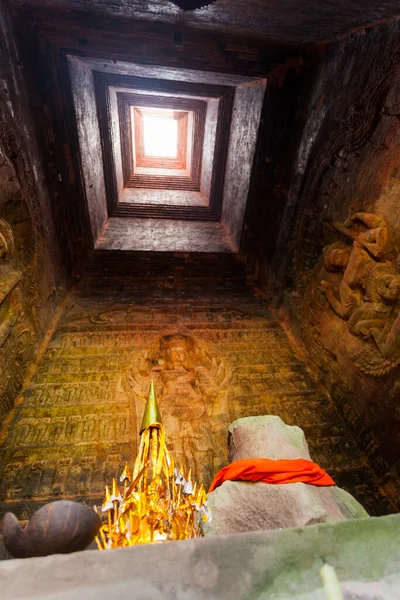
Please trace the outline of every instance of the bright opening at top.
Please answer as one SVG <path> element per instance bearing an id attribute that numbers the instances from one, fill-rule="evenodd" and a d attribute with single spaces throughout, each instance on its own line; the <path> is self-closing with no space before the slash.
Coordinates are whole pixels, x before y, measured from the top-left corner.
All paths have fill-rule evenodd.
<path id="1" fill-rule="evenodd" d="M 178 153 L 178 131 L 177 120 L 172 118 L 166 118 L 154 116 L 143 116 L 144 138 L 144 152 L 146 156 L 150 156 L 166 158 L 176 158 Z"/>

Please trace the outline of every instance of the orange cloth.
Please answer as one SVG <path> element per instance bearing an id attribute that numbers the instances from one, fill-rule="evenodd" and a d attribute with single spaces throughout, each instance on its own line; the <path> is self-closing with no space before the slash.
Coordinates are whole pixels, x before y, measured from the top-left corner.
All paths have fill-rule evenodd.
<path id="1" fill-rule="evenodd" d="M 272 484 L 283 484 L 301 482 L 319 486 L 332 486 L 336 485 L 332 478 L 325 471 L 314 462 L 303 459 L 288 459 L 276 460 L 264 458 L 249 458 L 235 461 L 219 471 L 212 481 L 209 491 L 210 493 L 225 481 L 230 480 L 236 480 L 256 482 L 262 482 Z"/>

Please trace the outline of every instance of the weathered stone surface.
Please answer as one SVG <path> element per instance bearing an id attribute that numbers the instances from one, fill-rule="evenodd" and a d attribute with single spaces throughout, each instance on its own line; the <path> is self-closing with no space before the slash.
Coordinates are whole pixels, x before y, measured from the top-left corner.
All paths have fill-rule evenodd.
<path id="1" fill-rule="evenodd" d="M 217 2 L 194 0 L 180 0 L 174 3 L 167 0 L 148 0 L 145 4 L 140 0 L 131 0 L 128 4 L 122 0 L 105 0 L 101 2 L 94 0 L 59 0 L 55 2 L 48 0 L 31 0 L 27 2 L 20 0 L 13 0 L 9 3 L 15 7 L 28 5 L 32 13 L 37 7 L 47 14 L 48 9 L 57 9 L 58 13 L 79 10 L 84 14 L 93 14 L 97 21 L 101 21 L 102 16 L 108 20 L 118 16 L 122 27 L 125 21 L 131 28 L 134 21 L 142 21 L 149 27 L 153 21 L 180 28 L 184 27 L 207 32 L 238 34 L 249 43 L 251 39 L 263 39 L 270 43 L 301 43 L 323 42 L 344 36 L 350 31 L 368 26 L 372 23 L 395 17 L 398 13 L 398 6 L 395 0 L 384 0 L 379 3 L 368 0 L 361 0 L 357 5 L 347 4 L 339 4 L 333 0 L 329 0 L 319 3 L 310 3 L 303 0 L 286 0 L 283 4 L 274 0 L 269 3 L 267 12 L 263 0 L 250 0 L 244 5 L 238 0 L 221 1 Z M 184 4 L 192 9 L 185 13 L 177 7 Z M 199 10 L 193 10 L 200 5 L 204 6 Z M 243 53 L 248 49 L 243 45 Z M 83 21 L 82 15 L 79 24 Z"/>
<path id="2" fill-rule="evenodd" d="M 382 600 L 395 600 L 400 594 L 400 514 L 388 517 L 319 525 L 289 530 L 250 533 L 145 546 L 101 552 L 93 551 L 33 559 L 4 561 L 0 566 L 2 600 L 71 600 L 126 600 L 129 596 L 141 600 L 226 600 L 265 600 L 270 598 L 326 600 L 319 573 L 324 561 L 335 567 L 345 595 L 345 599 Z"/>
<path id="3" fill-rule="evenodd" d="M 0 561 L 12 559 L 14 558 L 10 552 L 7 549 L 5 545 L 2 536 L 0 539 Z"/>
<path id="4" fill-rule="evenodd" d="M 3 3 L 0 7 L 0 37 L 2 41 L 0 52 L 0 79 L 2 83 L 0 93 L 0 422 L 4 419 L 12 408 L 27 371 L 34 357 L 35 349 L 42 339 L 57 306 L 58 287 L 63 281 L 46 188 L 43 181 L 42 161 L 34 138 L 34 127 L 28 106 L 29 96 L 21 77 L 20 57 L 17 53 L 12 27 Z"/>
<path id="5" fill-rule="evenodd" d="M 347 323 L 333 309 L 335 296 L 340 301 L 338 285 L 345 277 L 338 267 L 335 272 L 324 273 L 322 250 L 340 240 L 352 249 L 348 235 L 339 234 L 333 223 L 342 223 L 359 212 L 371 213 L 385 220 L 391 233 L 400 230 L 398 203 L 400 184 L 399 174 L 400 98 L 398 91 L 400 76 L 399 52 L 400 48 L 399 22 L 395 21 L 356 34 L 346 41 L 333 45 L 321 61 L 306 106 L 301 107 L 296 120 L 302 130 L 296 159 L 292 163 L 294 172 L 288 180 L 274 176 L 279 171 L 274 163 L 271 173 L 274 180 L 275 204 L 286 209 L 278 227 L 268 213 L 261 225 L 273 258 L 259 270 L 269 276 L 268 292 L 284 303 L 285 317 L 304 346 L 315 374 L 319 375 L 348 422 L 359 445 L 373 465 L 382 489 L 397 509 L 400 495 L 400 453 L 399 373 L 396 331 L 398 324 L 391 316 L 382 324 L 383 311 L 391 312 L 379 296 L 374 306 L 366 302 L 361 312 L 365 315 L 370 308 L 385 329 L 379 335 L 364 324 Z M 353 272 L 354 295 L 360 294 L 364 276 L 361 260 Z M 266 221 L 274 225 L 276 233 L 264 229 Z M 296 139 L 295 127 L 290 129 L 290 139 Z M 375 262 L 372 244 L 369 248 L 371 262 Z M 248 238 L 255 238 L 254 230 L 249 226 Z M 253 209 L 254 218 L 260 220 L 260 214 Z M 367 229 L 358 222 L 360 234 Z M 286 175 L 289 171 L 281 166 L 280 172 Z M 384 262 L 395 257 L 390 257 L 384 252 Z M 266 201 L 261 193 L 260 205 Z M 361 283 L 354 283 L 358 275 Z"/>
<path id="6" fill-rule="evenodd" d="M 346 519 L 368 517 L 367 513 L 357 501 L 349 494 L 339 488 L 320 488 L 302 483 L 275 485 L 227 481 L 208 496 L 208 503 L 213 515 L 212 521 L 204 525 L 204 532 L 206 536 L 240 532 L 293 527 L 300 527 L 317 523 L 337 521 L 342 521 Z"/>
<path id="7" fill-rule="evenodd" d="M 46 502 L 66 498 L 92 505 L 101 503 L 105 486 L 122 471 L 126 460 L 131 464 L 137 453 L 138 434 L 149 382 L 154 379 L 172 455 L 177 463 L 192 468 L 197 481 L 208 486 L 216 472 L 228 462 L 227 444 L 228 424 L 245 415 L 279 415 L 285 422 L 302 427 L 309 441 L 313 459 L 327 469 L 337 482 L 359 498 L 371 514 L 384 514 L 388 509 L 359 450 L 349 436 L 332 403 L 309 378 L 305 364 L 295 355 L 284 333 L 266 307 L 263 299 L 255 298 L 243 282 L 239 264 L 229 254 L 222 258 L 175 258 L 175 263 L 151 257 L 148 262 L 101 255 L 106 275 L 93 266 L 66 307 L 56 331 L 38 365 L 36 374 L 17 409 L 0 452 L 0 514 L 11 511 L 21 520 L 26 520 Z M 132 279 L 117 276 L 133 265 L 138 276 Z M 189 407 L 184 412 L 177 404 L 178 400 Z M 193 279 L 193 272 L 203 275 Z"/>
<path id="8" fill-rule="evenodd" d="M 229 435 L 228 440 L 230 462 L 245 458 L 294 459 L 302 458 L 307 460 L 311 459 L 304 433 L 299 427 L 287 425 L 278 415 L 266 415 L 262 416 L 240 418 L 228 426 Z"/>
<path id="9" fill-rule="evenodd" d="M 265 301 L 256 304 L 248 293 L 234 288 L 230 298 L 225 291 L 234 284 L 225 271 L 223 282 L 212 282 L 213 292 L 207 296 L 197 278 L 188 285 L 184 280 L 187 272 L 198 277 L 207 269 L 204 257 L 194 266 L 192 256 L 173 257 L 176 270 L 156 267 L 173 259 L 169 256 L 161 262 L 147 256 L 141 263 L 143 279 L 155 274 L 152 295 L 143 290 L 143 281 L 135 280 L 136 296 L 112 277 L 127 265 L 138 274 L 138 256 L 128 256 L 124 266 L 120 252 L 97 251 L 109 273 L 110 287 L 119 294 L 107 295 L 97 279 L 88 280 L 85 300 L 74 300 L 76 322 L 57 332 L 18 408 L 1 456 L 1 510 L 13 509 L 21 517 L 50 498 L 68 496 L 94 503 L 125 459 L 133 459 L 137 442 L 136 427 L 142 394 L 126 393 L 121 384 L 130 369 L 153 353 L 162 338 L 176 328 L 206 350 L 211 361 L 223 362 L 234 375 L 223 399 L 228 408 L 216 424 L 215 409 L 221 400 L 211 391 L 198 402 L 213 414 L 204 413 L 203 420 L 211 419 L 197 439 L 180 433 L 175 446 L 186 445 L 187 460 L 201 465 L 207 472 L 206 482 L 224 461 L 226 424 L 241 415 L 272 413 L 305 427 L 314 458 L 379 515 L 392 509 L 387 497 L 400 498 L 400 488 L 389 489 L 387 471 L 376 445 L 365 433 L 364 421 L 373 421 L 377 439 L 385 443 L 384 453 L 395 469 L 399 454 L 395 443 L 397 387 L 381 388 L 387 410 L 381 411 L 375 390 L 358 394 L 361 406 L 344 398 L 345 418 L 353 424 L 352 406 L 357 418 L 353 427 L 361 448 L 367 451 L 386 490 L 382 497 L 369 467 L 331 402 L 308 377 L 306 366 L 296 358 L 279 331 L 258 319 Z M 136 21 L 138 13 L 130 7 L 136 23 L 110 16 L 113 9 L 93 27 L 91 9 L 99 10 L 95 2 L 74 2 L 89 9 L 85 17 L 68 12 L 42 10 L 15 15 L 23 66 L 28 77 L 18 85 L 33 101 L 38 139 L 41 146 L 61 245 L 77 269 L 85 262 L 91 244 L 86 231 L 87 217 L 81 191 L 75 128 L 63 47 L 106 60 L 131 61 L 166 65 L 205 71 L 269 76 L 269 88 L 258 147 L 259 170 L 264 176 L 255 188 L 260 201 L 250 212 L 257 223 L 247 220 L 244 234 L 262 246 L 262 256 L 279 263 L 279 269 L 262 267 L 286 285 L 295 277 L 289 266 L 293 258 L 299 294 L 306 286 L 300 275 L 314 265 L 325 242 L 316 235 L 325 228 L 319 223 L 344 217 L 345 198 L 377 198 L 381 181 L 389 184 L 378 204 L 384 213 L 396 196 L 395 174 L 397 121 L 395 97 L 398 26 L 394 24 L 359 34 L 324 55 L 312 94 L 310 111 L 304 101 L 310 88 L 312 59 L 293 50 L 275 58 L 275 50 L 258 47 L 258 40 L 237 41 L 185 32 L 185 51 L 172 49 L 172 28 Z M 20 161 L 17 170 L 33 222 L 42 224 L 34 237 L 43 245 L 51 219 L 48 211 L 41 211 L 32 187 L 25 185 L 21 173 L 34 171 Z M 44 316 L 47 292 L 55 300 L 57 285 L 46 276 L 42 299 L 32 298 L 30 279 L 26 284 L 31 305 Z M 183 388 L 191 394 L 199 388 L 201 361 L 194 361 Z M 25 373 L 25 356 L 16 356 L 7 349 L 7 371 Z M 40 254 L 38 259 L 23 261 L 26 275 L 45 272 Z M 314 289 L 304 299 L 307 323 L 314 311 Z M 216 6 L 191 16 L 206 22 Z M 297 166 L 293 179 L 282 180 L 279 173 L 290 173 L 291 161 Z M 298 106 L 309 122 L 292 123 Z M 99 191 L 102 179 L 95 169 L 93 193 Z M 27 340 L 24 324 L 20 320 L 22 338 L 14 326 L 15 338 Z M 22 156 L 14 142 L 8 156 Z M 12 404 L 17 387 L 13 385 L 7 395 Z M 22 123 L 23 110 L 17 110 L 16 124 Z M 307 171 L 311 184 L 303 185 L 303 172 Z M 43 206 L 48 204 L 46 193 L 39 193 Z M 181 419 L 190 431 L 192 418 Z M 371 167 L 378 176 L 371 187 Z M 286 160 L 277 161 L 277 147 Z M 18 64 L 5 56 L 4 65 Z M 258 8 L 254 14 L 258 18 L 262 3 L 256 2 Z M 158 9 L 152 14 L 157 21 L 161 14 Z M 182 236 L 170 243 L 175 249 Z M 270 79 L 269 69 L 279 69 Z M 217 261 L 225 265 L 226 254 Z M 166 281 L 166 271 L 175 279 Z M 294 145 L 302 134 L 300 147 Z"/>
<path id="10" fill-rule="evenodd" d="M 338 487 L 318 487 L 302 483 L 296 483 L 275 485 L 237 481 L 226 481 L 208 496 L 208 502 L 213 515 L 212 521 L 203 525 L 205 536 L 268 529 L 296 527 L 319 523 L 367 517 L 367 513 L 359 503 L 348 493 Z M 240 418 L 229 426 L 229 458 L 231 462 L 245 458 L 298 459 L 311 459 L 304 433 L 299 427 L 286 425 L 279 416 L 265 415 L 267 416 Z"/>
<path id="11" fill-rule="evenodd" d="M 138 269 L 138 256 L 128 256 L 124 267 L 121 253 L 113 251 L 114 261 L 100 251 L 104 269 L 109 259 L 110 288 L 119 293 L 107 296 L 96 277 L 87 282 L 89 291 L 83 301 L 74 299 L 76 323 L 58 330 L 18 408 L 1 456 L 1 510 L 15 509 L 20 517 L 51 497 L 74 497 L 94 503 L 124 460 L 133 458 L 137 442 L 136 427 L 143 390 L 126 392 L 120 382 L 135 378 L 130 371 L 151 356 L 164 336 L 176 327 L 206 352 L 211 364 L 225 364 L 234 376 L 222 399 L 228 409 L 215 416 L 222 402 L 215 390 L 201 394 L 202 423 L 194 421 L 194 409 L 182 419 L 174 450 L 184 447 L 187 460 L 207 470 L 207 479 L 224 461 L 226 425 L 240 415 L 273 413 L 304 427 L 315 459 L 378 514 L 392 509 L 400 496 L 400 488 L 389 489 L 387 467 L 380 459 L 383 452 L 395 473 L 399 454 L 396 441 L 398 387 L 381 385 L 378 393 L 356 389 L 360 406 L 347 393 L 341 403 L 347 420 L 354 425 L 350 405 L 355 411 L 354 430 L 361 448 L 350 437 L 345 421 L 336 413 L 333 404 L 309 378 L 307 368 L 286 345 L 283 334 L 254 316 L 263 312 L 247 292 L 235 291 L 229 299 L 225 292 L 233 283 L 224 272 L 223 283 L 212 282 L 213 292 L 207 297 L 198 281 L 205 269 L 204 256 L 198 270 L 188 255 L 172 259 L 180 263 L 169 281 L 152 256 L 143 260 L 143 279 L 157 272 L 161 279 L 149 282 L 155 290 L 151 298 L 137 278 L 133 285 L 139 291 L 135 296 L 113 279 L 118 269 Z M 80 269 L 91 249 L 79 167 L 76 134 L 64 48 L 84 56 L 142 63 L 206 71 L 268 76 L 269 84 L 257 154 L 261 179 L 254 177 L 259 204 L 247 211 L 254 219 L 246 222 L 245 233 L 262 252 L 261 272 L 270 273 L 285 286 L 296 283 L 295 299 L 307 288 L 300 310 L 293 311 L 307 323 L 317 323 L 320 298 L 306 280 L 327 240 L 325 222 L 347 216 L 346 198 L 373 205 L 384 183 L 387 188 L 376 206 L 364 206 L 395 217 L 397 148 L 398 122 L 394 91 L 385 102 L 386 90 L 397 85 L 398 23 L 364 32 L 328 51 L 321 60 L 309 107 L 305 101 L 310 92 L 317 56 L 262 47 L 256 39 L 231 39 L 183 30 L 184 50 L 172 48 L 173 23 L 191 24 L 166 0 L 164 9 L 144 10 L 141 15 L 159 20 L 163 12 L 174 12 L 169 27 L 139 19 L 137 8 L 113 2 L 93 26 L 92 10 L 100 10 L 99 3 L 82 0 L 67 4 L 89 11 L 83 16 L 72 11 L 48 10 L 51 3 L 38 0 L 14 14 L 22 60 L 4 58 L 4 65 L 21 64 L 28 77 L 17 85 L 31 99 L 35 114 L 35 124 L 53 204 L 58 239 L 66 253 L 66 263 Z M 21 173 L 42 173 L 21 162 L 17 166 L 33 223 L 41 223 L 36 235 L 39 250 L 51 221 L 49 210 L 41 210 L 32 186 L 25 185 Z M 202 361 L 194 360 L 187 368 L 183 389 L 192 400 L 200 385 Z M 228 17 L 226 4 L 239 11 L 242 3 L 222 2 L 188 17 L 200 20 L 204 26 L 221 11 Z M 41 300 L 31 296 L 31 281 L 27 279 L 30 306 L 46 314 L 46 292 L 55 300 L 57 284 L 47 277 Z M 253 2 L 255 9 L 243 9 L 236 30 L 244 34 L 243 24 L 265 12 L 260 1 Z M 24 263 L 25 274 L 48 272 L 40 256 Z M 367 451 L 387 495 L 382 496 L 360 448 Z M 285 40 L 320 40 L 313 14 L 311 37 L 293 36 L 286 27 Z M 326 27 L 335 26 L 334 11 L 318 8 Z M 159 370 L 165 389 L 172 386 L 172 376 L 165 367 Z M 101 189 L 101 172 L 94 170 L 93 194 Z M 15 367 L 25 356 L 15 356 L 7 349 L 6 360 Z M 311 342 L 320 355 L 319 333 L 311 328 Z M 184 278 L 189 269 L 197 278 L 187 286 Z M 14 142 L 8 156 L 22 156 Z M 15 121 L 20 126 L 24 110 L 17 110 Z M 292 162 L 296 172 L 285 180 L 279 174 L 290 173 Z M 375 437 L 364 433 L 373 421 Z M 298 107 L 308 119 L 294 118 Z M 47 206 L 46 194 L 39 193 L 42 204 Z M 16 388 L 6 394 L 13 402 Z M 135 16 L 135 24 L 122 16 Z M 145 368 L 146 378 L 154 368 Z"/>

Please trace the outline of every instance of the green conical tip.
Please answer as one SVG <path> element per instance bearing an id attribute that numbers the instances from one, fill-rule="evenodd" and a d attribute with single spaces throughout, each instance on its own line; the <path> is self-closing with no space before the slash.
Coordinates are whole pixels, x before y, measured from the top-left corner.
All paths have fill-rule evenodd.
<path id="1" fill-rule="evenodd" d="M 151 381 L 150 389 L 144 413 L 140 430 L 140 434 L 147 428 L 151 426 L 161 425 L 162 423 L 161 417 L 158 405 L 156 398 L 153 381 Z"/>

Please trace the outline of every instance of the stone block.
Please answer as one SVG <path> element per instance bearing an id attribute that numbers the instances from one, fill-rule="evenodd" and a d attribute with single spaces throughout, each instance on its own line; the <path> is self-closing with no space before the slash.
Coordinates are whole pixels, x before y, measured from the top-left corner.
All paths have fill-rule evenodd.
<path id="1" fill-rule="evenodd" d="M 313 524 L 368 517 L 367 511 L 347 492 L 337 487 L 319 487 L 302 483 L 296 483 L 273 485 L 262 483 L 235 481 L 226 481 L 207 497 L 213 518 L 202 526 L 205 536 L 261 530 L 300 527 Z M 286 425 L 279 416 L 267 415 L 258 417 L 248 417 L 236 420 L 229 427 L 229 457 L 231 462 L 244 458 L 301 459 L 311 460 L 304 433 L 299 427 Z"/>
<path id="2" fill-rule="evenodd" d="M 325 488 L 299 483 L 273 485 L 262 483 L 254 483 L 227 481 L 208 496 L 208 503 L 213 516 L 212 521 L 202 525 L 205 536 L 226 534 L 239 532 L 298 527 L 314 524 L 368 517 L 367 513 L 359 503 L 347 492 L 337 487 Z"/>
<path id="3" fill-rule="evenodd" d="M 304 432 L 299 427 L 286 425 L 279 416 L 271 415 L 241 418 L 229 425 L 228 432 L 229 462 L 245 458 L 296 459 L 300 458 L 311 460 Z"/>
<path id="4" fill-rule="evenodd" d="M 325 561 L 335 568 L 343 590 L 345 600 L 397 600 L 400 596 L 400 515 L 315 525 L 303 528 L 256 532 L 135 547 L 101 552 L 89 551 L 31 559 L 3 561 L 0 565 L 1 600 L 95 600 L 125 600 L 130 597 L 139 600 L 267 600 L 271 599 L 326 600 L 320 576 L 320 569 Z"/>

